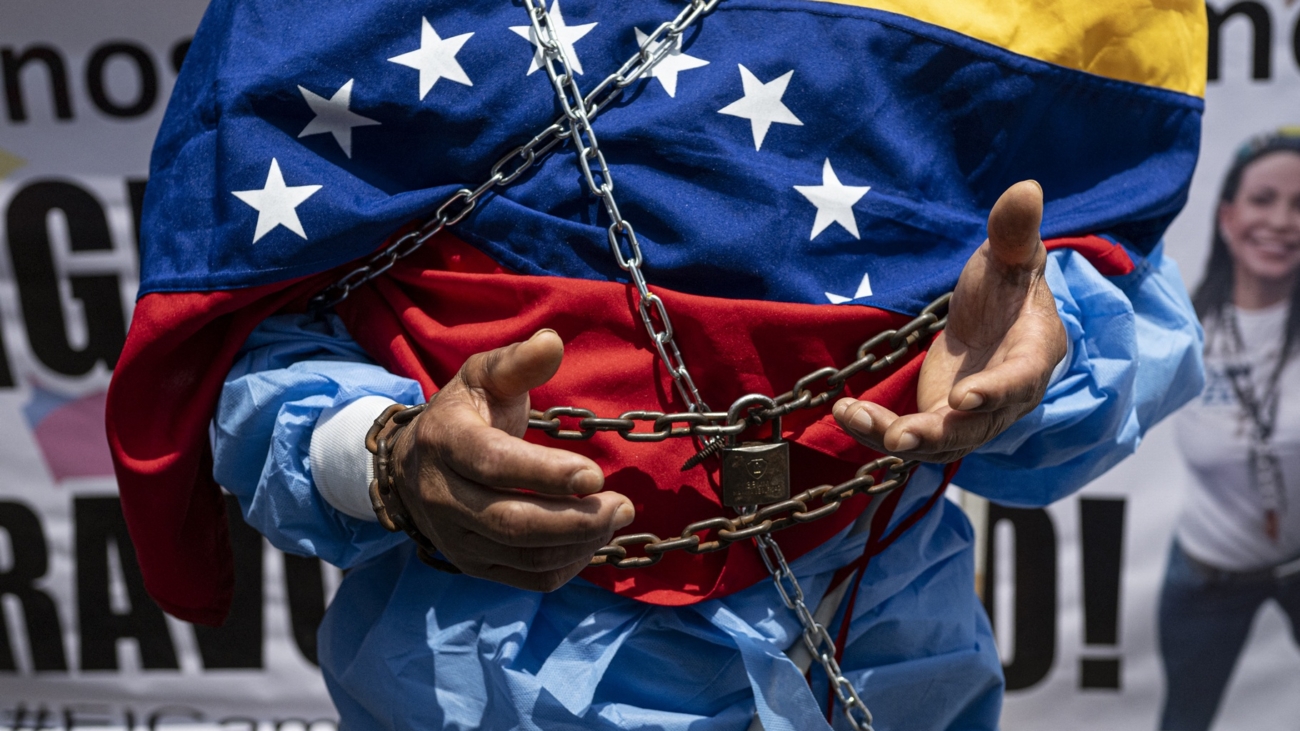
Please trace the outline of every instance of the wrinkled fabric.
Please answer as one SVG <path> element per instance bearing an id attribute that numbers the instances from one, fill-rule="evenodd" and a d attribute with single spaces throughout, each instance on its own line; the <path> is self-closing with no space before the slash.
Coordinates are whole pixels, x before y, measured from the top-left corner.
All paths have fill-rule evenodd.
<path id="1" fill-rule="evenodd" d="M 525 729 L 746 730 L 756 709 L 768 731 L 827 729 L 822 703 L 827 689 L 820 668 L 812 673 L 819 690 L 813 692 L 783 650 L 798 640 L 799 627 L 768 582 L 727 598 L 684 607 L 657 607 L 622 597 L 577 580 L 550 594 L 527 592 L 471 577 L 440 573 L 418 562 L 409 544 L 351 570 L 320 628 L 320 663 L 346 729 Z M 931 515 L 881 557 L 906 556 L 905 566 L 894 559 L 871 563 L 858 599 L 843 667 L 877 718 L 877 729 L 995 728 L 1000 707 L 1001 673 L 988 623 L 974 595 L 970 528 L 958 508 L 942 500 Z M 845 533 L 793 564 L 808 597 L 821 597 L 835 568 L 860 556 L 867 536 Z M 939 470 L 927 467 L 914 478 L 907 497 L 923 499 L 938 484 Z"/>
<path id="2" fill-rule="evenodd" d="M 462 575 L 446 575 L 420 564 L 405 537 L 335 511 L 312 487 L 307 447 L 319 412 L 370 393 L 413 404 L 421 399 L 419 387 L 370 363 L 336 320 L 313 321 L 303 316 L 277 316 L 260 325 L 228 379 L 211 432 L 218 481 L 238 497 L 247 519 L 283 551 L 319 556 L 349 569 L 320 629 L 320 664 L 345 729 L 630 729 L 650 731 L 745 730 L 756 712 L 768 731 L 825 729 L 826 677 L 814 668 L 811 688 L 783 651 L 798 640 L 798 624 L 767 581 L 721 599 L 674 608 L 639 603 L 576 580 L 550 595 L 528 592 Z M 1049 254 L 1047 275 L 1073 346 L 1040 407 L 966 461 L 957 482 L 1001 500 L 1042 505 L 1075 489 L 1135 448 L 1142 432 L 1200 387 L 1200 334 L 1175 267 L 1157 251 L 1138 272 L 1108 280 L 1070 250 Z M 942 500 L 868 565 L 856 597 L 842 666 L 874 713 L 879 731 L 997 728 L 1003 679 L 987 619 L 973 592 L 972 528 L 957 506 Z M 792 564 L 811 600 L 824 596 L 835 570 L 861 557 L 868 535 L 849 527 Z M 941 484 L 942 470 L 926 464 L 905 488 L 892 524 L 908 519 Z M 835 728 L 847 728 L 837 711 Z"/>

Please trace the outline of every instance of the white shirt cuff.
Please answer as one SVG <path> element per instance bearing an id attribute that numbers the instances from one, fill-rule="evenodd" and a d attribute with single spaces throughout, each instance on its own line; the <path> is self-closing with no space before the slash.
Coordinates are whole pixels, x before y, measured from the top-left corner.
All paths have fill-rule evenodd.
<path id="1" fill-rule="evenodd" d="M 369 485 L 374 476 L 372 456 L 365 446 L 365 438 L 375 419 L 396 401 L 382 396 L 365 396 L 342 405 L 329 408 L 322 412 L 313 431 L 309 451 L 311 474 L 317 490 L 327 503 L 346 515 L 373 522 L 377 522 L 369 497 Z"/>

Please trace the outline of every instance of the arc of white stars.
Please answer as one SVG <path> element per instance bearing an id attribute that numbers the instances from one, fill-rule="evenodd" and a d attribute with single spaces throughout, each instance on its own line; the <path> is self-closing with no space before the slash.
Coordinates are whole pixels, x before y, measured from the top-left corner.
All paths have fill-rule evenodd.
<path id="1" fill-rule="evenodd" d="M 679 35 L 673 47 L 656 65 L 651 71 L 652 77 L 658 79 L 668 95 L 675 98 L 678 76 L 680 72 L 708 65 L 708 61 L 688 55 L 681 50 L 681 40 Z M 638 28 L 634 28 L 638 46 L 643 46 L 649 36 Z M 649 51 L 653 53 L 668 41 L 659 41 L 651 45 Z"/>
<path id="2" fill-rule="evenodd" d="M 827 157 L 824 163 L 821 186 L 792 186 L 816 207 L 817 211 L 810 238 L 814 239 L 833 223 L 838 223 L 857 239 L 861 239 L 853 211 L 853 206 L 870 190 L 870 186 L 847 186 L 841 183 Z"/>
<path id="3" fill-rule="evenodd" d="M 348 158 L 352 158 L 352 131 L 354 127 L 380 125 L 381 123 L 350 111 L 350 102 L 354 79 L 350 79 L 328 99 L 314 93 L 299 84 L 298 88 L 307 104 L 316 115 L 300 133 L 298 138 L 319 134 L 330 133 Z"/>
<path id="4" fill-rule="evenodd" d="M 277 160 L 273 157 L 264 187 L 260 190 L 232 191 L 232 194 L 259 212 L 252 244 L 256 243 L 267 234 L 279 226 L 283 226 L 305 240 L 308 238 L 296 212 L 296 208 L 321 189 L 322 185 L 287 186 Z"/>
<path id="5" fill-rule="evenodd" d="M 445 39 L 441 38 L 426 18 L 422 18 L 420 48 L 388 59 L 388 61 L 419 70 L 419 97 L 422 101 L 428 93 L 440 79 L 444 78 L 468 86 L 474 85 L 455 57 L 464 45 L 475 34 L 471 32 Z"/>
<path id="6" fill-rule="evenodd" d="M 553 0 L 550 10 L 547 14 L 552 27 L 574 72 L 579 75 L 583 75 L 583 68 L 573 45 L 599 24 L 594 22 L 570 27 L 563 18 L 558 0 Z M 526 75 L 530 75 L 540 69 L 544 63 L 545 56 L 541 44 L 537 38 L 532 23 L 526 25 L 510 27 L 510 30 L 532 43 L 536 49 Z"/>
<path id="7" fill-rule="evenodd" d="M 793 75 L 793 70 L 769 82 L 763 83 L 743 65 L 739 65 L 744 93 L 743 97 L 719 110 L 719 113 L 744 118 L 750 120 L 756 150 L 761 149 L 761 145 L 772 123 L 802 126 L 803 124 L 781 100 Z"/>

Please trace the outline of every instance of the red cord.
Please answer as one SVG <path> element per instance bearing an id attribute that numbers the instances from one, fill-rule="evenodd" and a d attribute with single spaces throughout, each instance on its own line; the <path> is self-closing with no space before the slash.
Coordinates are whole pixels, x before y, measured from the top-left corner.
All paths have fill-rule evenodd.
<path id="1" fill-rule="evenodd" d="M 882 552 L 896 541 L 904 532 L 920 522 L 933 508 L 945 492 L 960 465 L 959 461 L 945 466 L 943 477 L 940 485 L 921 507 L 903 519 L 895 529 L 882 539 L 877 540 L 885 531 L 901 499 L 903 490 L 895 490 L 888 495 L 873 517 L 870 534 L 862 555 L 853 562 L 839 569 L 833 576 L 827 594 L 853 574 L 853 583 L 849 590 L 848 602 L 845 606 L 835 641 L 837 664 L 842 661 L 860 585 L 871 558 Z M 826 710 L 826 721 L 832 723 L 835 697 L 834 688 L 829 677 Z"/>

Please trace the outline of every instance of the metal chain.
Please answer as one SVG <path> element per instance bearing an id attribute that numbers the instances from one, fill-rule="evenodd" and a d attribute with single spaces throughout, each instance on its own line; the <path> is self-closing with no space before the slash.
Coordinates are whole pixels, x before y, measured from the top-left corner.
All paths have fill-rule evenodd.
<path id="1" fill-rule="evenodd" d="M 600 200 L 611 222 L 606 231 L 609 247 L 619 267 L 627 272 L 636 290 L 636 308 L 653 345 L 672 378 L 677 391 L 692 413 L 703 413 L 709 411 L 687 368 L 674 336 L 671 320 L 662 300 L 650 290 L 641 268 L 644 260 L 634 228 L 622 215 L 614 195 L 614 181 L 593 129 L 589 109 L 573 75 L 571 62 L 546 9 L 545 0 L 526 0 L 535 39 L 544 60 L 544 65 L 568 124 L 568 138 L 577 153 L 576 158 L 590 193 Z M 653 46 L 651 38 L 642 44 L 642 54 L 648 54 L 656 63 L 679 43 L 681 30 L 673 31 L 673 23 L 659 28 L 665 35 L 663 42 Z M 693 20 L 714 7 L 719 0 L 694 3 L 684 11 L 684 17 Z M 642 63 L 639 73 L 644 74 L 654 64 Z"/>
<path id="2" fill-rule="evenodd" d="M 855 362 L 844 368 L 824 367 L 806 375 L 788 392 L 774 399 L 741 396 L 724 415 L 710 413 L 687 369 L 673 335 L 672 323 L 662 300 L 649 290 L 641 269 L 644 259 L 633 226 L 622 216 L 614 196 L 614 183 L 562 44 L 542 0 L 527 0 L 530 22 L 549 77 L 569 125 L 569 138 L 590 193 L 600 200 L 611 222 L 607 232 L 610 248 L 620 268 L 628 273 L 637 291 L 637 309 L 654 346 L 689 410 L 685 415 L 630 411 L 615 419 L 602 419 L 589 410 L 557 406 L 541 414 L 536 426 L 557 437 L 585 439 L 600 431 L 614 431 L 630 441 L 656 441 L 680 434 L 711 438 L 682 469 L 688 469 L 722 448 L 727 438 L 752 425 L 775 419 L 799 409 L 820 407 L 844 391 L 848 377 L 865 370 L 882 371 L 904 356 L 918 340 L 941 329 L 947 320 L 936 313 L 950 298 L 943 297 L 900 331 L 881 333 L 860 346 Z M 719 517 L 690 524 L 675 538 L 665 540 L 650 532 L 620 536 L 594 555 L 591 564 L 610 564 L 622 568 L 652 565 L 673 549 L 698 554 L 726 549 L 734 542 L 753 538 L 782 600 L 797 616 L 806 648 L 821 661 L 848 722 L 857 731 L 872 731 L 872 715 L 838 665 L 834 641 L 805 604 L 803 591 L 771 533 L 786 527 L 823 518 L 838 511 L 843 501 L 860 493 L 878 495 L 904 485 L 916 463 L 887 456 L 862 466 L 851 480 L 837 486 L 823 485 L 772 505 L 743 509 L 736 518 Z M 579 431 L 559 429 L 559 416 L 579 417 Z M 656 47 L 648 39 L 641 49 L 665 52 L 678 38 L 673 35 Z M 634 432 L 636 422 L 653 418 L 654 433 Z M 628 558 L 626 545 L 643 545 L 644 556 Z M 873 351 L 888 341 L 895 349 L 881 359 Z M 887 470 L 891 476 L 877 486 L 872 472 Z M 811 386 L 825 378 L 826 389 L 814 395 Z M 809 509 L 811 501 L 821 501 L 819 506 Z M 704 540 L 710 530 L 716 537 Z"/>
<path id="3" fill-rule="evenodd" d="M 724 412 L 688 412 L 630 411 L 613 418 L 600 417 L 590 410 L 568 405 L 530 412 L 528 427 L 560 440 L 587 440 L 602 432 L 611 432 L 630 442 L 661 442 L 671 438 L 723 439 L 799 410 L 820 407 L 843 393 L 847 379 L 862 372 L 877 373 L 896 364 L 922 340 L 937 334 L 947 323 L 946 308 L 951 296 L 946 294 L 930 303 L 918 316 L 900 328 L 883 331 L 864 342 L 856 351 L 856 360 L 842 368 L 824 367 L 813 371 L 798 380 L 792 389 L 774 398 L 775 408 L 737 408 Z M 656 565 L 665 553 L 677 550 L 698 554 L 723 550 L 735 542 L 827 517 L 837 511 L 843 501 L 860 494 L 880 495 L 905 485 L 916 462 L 887 456 L 862 466 L 851 479 L 837 485 L 821 485 L 748 514 L 712 518 L 687 525 L 678 536 L 665 539 L 649 532 L 619 536 L 595 554 L 591 565 L 610 565 L 624 569 Z M 640 556 L 628 556 L 628 546 L 644 546 Z M 878 484 L 873 474 L 884 470 L 888 475 Z M 827 387 L 814 392 L 813 385 L 821 380 Z M 578 420 L 565 429 L 564 419 Z M 883 345 L 890 348 L 885 354 L 876 353 Z M 641 424 L 648 424 L 650 429 L 637 431 Z M 736 405 L 750 398 L 742 396 Z"/>
<path id="4" fill-rule="evenodd" d="M 825 627 L 818 622 L 806 604 L 802 589 L 778 545 L 769 535 L 759 535 L 755 540 L 761 557 L 784 604 L 796 614 L 802 628 L 802 640 L 812 656 L 820 661 L 847 720 L 854 731 L 873 731 L 873 720 L 871 712 L 862 700 L 853 684 L 843 673 L 836 658 L 836 646 Z M 851 621 L 846 616 L 843 621 Z"/>
<path id="5" fill-rule="evenodd" d="M 567 114 L 563 114 L 524 144 L 513 149 L 494 163 L 487 179 L 475 188 L 461 188 L 442 202 L 431 217 L 418 228 L 400 236 L 314 297 L 309 305 L 314 312 L 321 312 L 344 301 L 352 291 L 386 272 L 399 260 L 417 251 L 445 228 L 461 222 L 490 190 L 510 185 L 572 135 L 571 127 L 566 126 Z M 623 90 L 645 76 L 665 57 L 680 46 L 680 36 L 702 16 L 711 11 L 721 0 L 691 0 L 674 20 L 663 23 L 644 40 L 637 52 L 627 59 L 620 68 L 597 85 L 582 101 L 588 123 L 622 94 Z"/>
<path id="6" fill-rule="evenodd" d="M 633 227 L 622 217 L 613 194 L 613 181 L 557 34 L 550 25 L 543 0 L 528 0 L 530 18 L 554 89 L 568 120 L 578 162 L 591 193 L 600 199 L 612 223 L 607 230 L 610 248 L 619 266 L 628 272 L 638 291 L 637 308 L 653 343 L 690 412 L 673 414 L 645 411 L 626 412 L 615 418 L 600 418 L 591 410 L 562 406 L 530 414 L 529 426 L 561 439 L 588 439 L 602 431 L 614 431 L 628 441 L 658 441 L 677 436 L 710 437 L 704 448 L 682 467 L 687 470 L 720 449 L 726 436 L 735 436 L 752 425 L 769 421 L 800 409 L 819 407 L 843 392 L 848 378 L 863 371 L 877 372 L 894 364 L 921 338 L 939 331 L 947 322 L 935 312 L 946 305 L 951 295 L 941 297 L 901 330 L 882 332 L 859 347 L 855 362 L 839 370 L 830 365 L 807 374 L 767 409 L 741 408 L 753 395 L 739 398 L 728 412 L 709 412 L 687 370 L 673 336 L 671 320 L 661 299 L 649 290 L 641 270 L 643 258 Z M 656 565 L 668 552 L 680 550 L 695 554 L 724 550 L 734 543 L 752 538 L 783 602 L 797 617 L 805 647 L 822 665 L 848 723 L 856 731 L 873 731 L 872 714 L 838 664 L 836 644 L 807 606 L 801 586 L 771 534 L 786 527 L 821 519 L 838 511 L 843 501 L 859 494 L 880 495 L 905 485 L 917 463 L 887 456 L 862 466 L 852 479 L 838 485 L 822 485 L 765 507 L 743 510 L 735 519 L 723 516 L 688 524 L 676 538 L 664 539 L 652 533 L 621 535 L 595 553 L 590 564 L 629 568 Z M 578 430 L 561 429 L 560 416 L 579 418 Z M 882 358 L 871 352 L 888 341 L 895 350 Z M 636 423 L 653 421 L 653 432 L 635 432 Z M 629 558 L 627 546 L 642 545 L 643 556 Z M 810 386 L 823 378 L 828 388 L 815 395 Z M 891 476 L 878 485 L 872 472 L 887 470 Z M 656 328 L 651 306 L 664 327 Z M 619 240 L 626 242 L 630 256 L 625 255 Z M 715 538 L 705 540 L 711 530 Z"/>
<path id="7" fill-rule="evenodd" d="M 558 439 L 588 439 L 601 431 L 612 431 L 631 442 L 656 442 L 675 437 L 706 438 L 705 447 L 682 467 L 687 470 L 720 449 L 728 437 L 798 410 L 822 406 L 842 393 L 849 378 L 861 372 L 878 372 L 895 364 L 917 342 L 942 330 L 947 318 L 936 313 L 946 307 L 950 294 L 937 299 L 903 328 L 881 332 L 858 347 L 856 361 L 842 368 L 824 367 L 807 374 L 768 408 L 736 408 L 747 396 L 733 404 L 732 414 L 710 411 L 686 367 L 662 299 L 649 290 L 642 268 L 644 260 L 633 226 L 622 216 L 614 196 L 614 183 L 591 122 L 625 88 L 648 74 L 658 62 L 679 47 L 681 34 L 721 0 L 692 0 L 673 21 L 663 23 L 641 43 L 639 51 L 585 96 L 581 93 L 543 0 L 526 0 L 534 35 L 563 115 L 525 144 L 510 151 L 492 166 L 489 178 L 474 189 L 461 188 L 441 203 L 430 220 L 401 236 L 312 299 L 311 308 L 318 312 L 343 302 L 352 290 L 378 277 L 446 228 L 461 222 L 490 190 L 511 184 L 566 139 L 573 144 L 588 190 L 600 200 L 611 222 L 607 230 L 608 243 L 619 267 L 627 272 L 637 292 L 637 311 L 688 412 L 631 411 L 614 418 L 599 418 L 590 410 L 563 406 L 530 413 L 529 426 Z M 719 517 L 690 524 L 676 538 L 662 539 L 650 532 L 620 536 L 596 553 L 590 564 L 629 568 L 657 564 L 666 553 L 677 550 L 698 554 L 724 550 L 737 541 L 753 539 L 784 603 L 797 615 L 806 647 L 822 664 L 848 721 L 856 731 L 872 731 L 872 715 L 837 664 L 835 643 L 806 605 L 801 588 L 771 533 L 788 527 L 821 519 L 837 512 L 843 501 L 860 494 L 878 496 L 904 486 L 917 462 L 887 456 L 863 465 L 851 479 L 837 485 L 822 485 L 775 504 L 744 511 L 734 518 Z M 561 429 L 561 417 L 579 418 L 578 429 Z M 627 546 L 642 545 L 642 556 L 628 557 Z M 652 422 L 652 431 L 635 431 L 639 422 Z M 893 350 L 882 356 L 873 352 L 887 343 Z M 884 471 L 888 476 L 878 483 L 873 473 Z M 826 388 L 815 393 L 812 386 L 822 380 Z"/>
<path id="8" fill-rule="evenodd" d="M 731 517 L 722 516 L 695 522 L 685 527 L 678 536 L 665 539 L 651 533 L 628 534 L 616 537 L 606 546 L 598 550 L 590 562 L 592 566 L 608 565 L 623 569 L 647 567 L 656 564 L 669 552 L 681 550 L 691 554 L 711 553 L 729 548 L 731 544 L 752 538 L 765 537 L 777 531 L 796 525 L 816 521 L 837 512 L 843 502 L 861 493 L 879 497 L 903 486 L 908 482 L 912 470 L 919 463 L 894 457 L 883 457 L 861 466 L 852 478 L 837 485 L 824 484 L 805 491 L 786 500 L 764 506 L 754 511 Z M 642 555 L 629 557 L 627 547 L 641 545 Z M 886 477 L 878 482 L 872 473 L 884 471 Z"/>
<path id="9" fill-rule="evenodd" d="M 828 366 L 817 369 L 800 378 L 790 390 L 774 398 L 775 408 L 744 410 L 745 419 L 733 421 L 722 411 L 664 413 L 656 411 L 628 411 L 614 418 L 598 417 L 593 411 L 573 406 L 558 406 L 530 413 L 529 427 L 561 440 L 586 440 L 601 432 L 614 432 L 629 442 L 659 442 L 669 438 L 693 437 L 704 438 L 736 436 L 747 429 L 800 410 L 820 407 L 843 393 L 848 379 L 860 373 L 878 373 L 898 363 L 918 343 L 943 331 L 947 321 L 946 308 L 951 297 L 951 292 L 938 298 L 925 307 L 918 316 L 900 328 L 881 331 L 860 345 L 854 361 L 841 368 Z M 570 428 L 564 428 L 563 418 L 578 419 Z M 640 423 L 650 423 L 650 431 L 636 431 Z M 821 381 L 826 387 L 818 391 L 813 387 Z M 887 347 L 889 351 L 881 353 L 882 347 Z M 695 465 L 689 462 L 684 469 Z"/>

